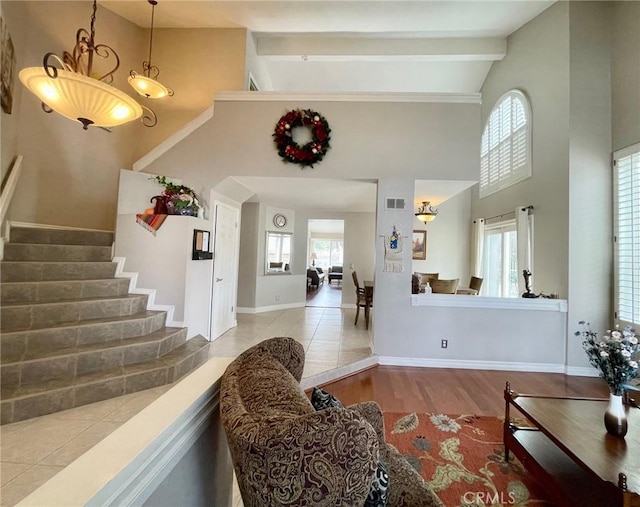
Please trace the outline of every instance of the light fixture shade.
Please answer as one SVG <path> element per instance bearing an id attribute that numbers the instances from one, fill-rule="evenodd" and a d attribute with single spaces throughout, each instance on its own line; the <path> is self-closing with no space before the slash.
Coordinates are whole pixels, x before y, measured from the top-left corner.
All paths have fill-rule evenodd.
<path id="1" fill-rule="evenodd" d="M 128 79 L 129 83 L 137 93 L 148 98 L 157 99 L 172 95 L 172 92 L 166 87 L 156 80 L 146 76 L 132 72 Z"/>
<path id="2" fill-rule="evenodd" d="M 436 214 L 416 213 L 415 216 L 424 223 L 432 221 L 436 218 Z"/>
<path id="3" fill-rule="evenodd" d="M 414 216 L 423 222 L 429 222 L 435 219 L 438 213 L 438 210 L 432 207 L 429 201 L 423 201 L 421 206 L 419 206 L 418 211 Z"/>
<path id="4" fill-rule="evenodd" d="M 43 67 L 31 67 L 20 70 L 18 79 L 45 104 L 56 112 L 69 119 L 81 122 L 86 130 L 89 124 L 101 127 L 114 127 L 142 117 L 143 111 L 141 106 L 131 97 L 117 89 L 101 81 L 67 70 L 57 69 L 57 78 L 50 78 Z"/>

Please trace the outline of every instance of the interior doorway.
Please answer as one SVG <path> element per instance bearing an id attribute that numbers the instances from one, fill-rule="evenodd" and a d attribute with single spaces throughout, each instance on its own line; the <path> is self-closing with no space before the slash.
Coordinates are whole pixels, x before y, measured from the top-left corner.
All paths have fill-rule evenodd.
<path id="1" fill-rule="evenodd" d="M 344 220 L 338 219 L 309 219 L 308 223 L 307 254 L 308 263 L 307 272 L 307 289 L 306 306 L 313 307 L 338 308 L 342 307 L 342 287 L 343 283 L 342 276 L 344 253 Z"/>

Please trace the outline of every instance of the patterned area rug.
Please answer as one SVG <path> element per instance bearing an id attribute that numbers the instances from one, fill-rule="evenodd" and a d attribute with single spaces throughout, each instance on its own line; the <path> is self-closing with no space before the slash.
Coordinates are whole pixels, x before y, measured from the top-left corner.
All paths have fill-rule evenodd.
<path id="1" fill-rule="evenodd" d="M 439 497 L 447 507 L 462 506 L 552 506 L 545 495 L 544 490 L 511 454 L 509 464 L 504 461 L 504 447 L 502 441 L 503 419 L 472 415 L 450 416 L 439 414 L 412 414 L 384 413 L 385 427 L 387 442 L 395 446 L 430 484 Z M 524 424 L 519 419 L 517 424 Z"/>

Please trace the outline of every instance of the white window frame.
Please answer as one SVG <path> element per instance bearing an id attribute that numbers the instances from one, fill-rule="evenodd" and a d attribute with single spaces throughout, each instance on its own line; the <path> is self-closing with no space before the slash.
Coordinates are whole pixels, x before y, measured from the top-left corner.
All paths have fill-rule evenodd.
<path id="1" fill-rule="evenodd" d="M 501 96 L 495 104 L 485 123 L 482 134 L 480 150 L 480 180 L 479 197 L 483 198 L 531 177 L 532 173 L 532 157 L 531 153 L 532 121 L 530 102 L 523 92 L 513 88 Z M 522 105 L 522 113 L 524 117 L 524 123 L 518 122 L 517 105 Z M 513 164 L 513 159 L 518 159 L 518 164 Z"/>
<path id="2" fill-rule="evenodd" d="M 504 240 L 506 233 L 515 233 L 515 240 L 517 245 L 517 234 L 516 219 L 498 222 L 490 225 L 485 225 L 484 236 L 483 271 L 485 282 L 483 285 L 484 292 L 480 291 L 482 295 L 486 295 L 490 283 L 488 279 L 489 270 L 487 265 L 490 261 L 488 236 L 493 235 L 501 235 L 501 251 L 502 256 L 501 273 L 502 282 L 501 286 L 500 295 L 494 297 L 508 298 L 513 297 L 518 297 L 518 295 L 512 296 L 509 295 L 510 277 L 510 259 L 509 252 L 507 248 L 507 244 Z M 517 263 L 517 252 L 516 254 L 516 265 Z"/>
<path id="3" fill-rule="evenodd" d="M 614 153 L 613 158 L 614 186 L 614 285 L 614 320 L 621 327 L 628 325 L 638 328 L 640 324 L 640 142 Z M 623 203 L 620 200 L 620 171 L 624 171 L 622 176 L 631 187 Z M 620 210 L 623 206 L 627 212 L 622 225 L 630 227 L 631 231 L 627 230 L 625 234 L 626 238 L 621 237 L 621 223 Z M 631 270 L 626 270 L 623 283 L 621 271 L 621 253 L 629 259 L 627 263 Z M 625 162 L 629 162 L 628 167 Z"/>

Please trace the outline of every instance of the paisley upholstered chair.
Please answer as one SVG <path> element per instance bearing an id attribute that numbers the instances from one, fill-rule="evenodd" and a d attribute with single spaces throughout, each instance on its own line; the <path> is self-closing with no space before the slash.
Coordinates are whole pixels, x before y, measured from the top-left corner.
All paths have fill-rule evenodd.
<path id="1" fill-rule="evenodd" d="M 429 486 L 405 459 L 385 443 L 382 414 L 376 402 L 367 402 L 344 408 L 332 408 L 316 411 L 299 385 L 304 367 L 304 348 L 292 338 L 280 337 L 264 341 L 246 351 L 230 364 L 222 378 L 220 407 L 222 422 L 226 433 L 244 507 L 291 506 L 363 506 L 381 459 L 389 474 L 389 506 L 399 507 L 443 506 Z"/>

